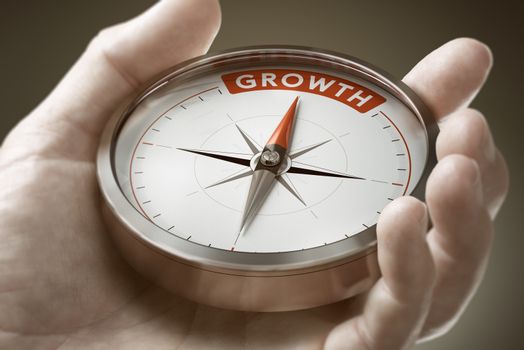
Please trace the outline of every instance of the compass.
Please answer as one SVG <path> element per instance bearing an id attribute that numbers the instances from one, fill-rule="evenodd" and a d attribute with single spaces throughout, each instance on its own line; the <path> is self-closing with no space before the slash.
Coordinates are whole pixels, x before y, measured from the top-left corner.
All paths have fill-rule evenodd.
<path id="1" fill-rule="evenodd" d="M 250 47 L 202 56 L 175 66 L 147 85 L 144 90 L 116 111 L 104 131 L 98 153 L 98 178 L 104 201 L 105 215 L 117 247 L 132 267 L 159 285 L 195 301 L 230 309 L 261 311 L 278 311 L 308 308 L 342 300 L 368 289 L 379 276 L 376 254 L 376 223 L 383 208 L 398 196 L 411 195 L 423 199 L 426 178 L 436 162 L 434 144 L 438 129 L 428 110 L 407 86 L 368 64 L 342 54 L 301 47 Z"/>

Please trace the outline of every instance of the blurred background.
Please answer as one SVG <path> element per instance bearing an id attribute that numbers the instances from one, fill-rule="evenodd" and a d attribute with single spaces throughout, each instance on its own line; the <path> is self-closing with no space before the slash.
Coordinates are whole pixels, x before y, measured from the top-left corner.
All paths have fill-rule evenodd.
<path id="1" fill-rule="evenodd" d="M 466 36 L 477 38 L 488 44 L 494 53 L 495 65 L 485 87 L 472 104 L 486 115 L 499 147 L 507 158 L 512 180 L 509 196 L 496 222 L 496 237 L 490 265 L 480 289 L 458 324 L 442 338 L 417 346 L 417 350 L 450 349 L 522 349 L 522 314 L 524 310 L 524 254 L 519 250 L 524 248 L 524 232 L 518 221 L 523 218 L 524 145 L 517 143 L 523 141 L 524 114 L 518 105 L 523 97 L 524 63 L 524 34 L 522 21 L 524 2 L 518 1 L 367 1 L 320 0 L 316 1 L 254 0 L 248 1 L 222 0 L 223 19 L 222 28 L 211 50 L 219 50 L 240 46 L 263 44 L 286 44 L 310 46 L 334 50 L 358 57 L 374 64 L 400 78 L 418 61 L 429 52 L 452 38 Z M 129 18 L 149 7 L 154 1 L 137 0 L 85 1 L 52 0 L 44 1 L 8 1 L 2 1 L 0 15 L 0 140 L 23 117 L 45 97 L 82 52 L 91 38 L 103 27 Z"/>

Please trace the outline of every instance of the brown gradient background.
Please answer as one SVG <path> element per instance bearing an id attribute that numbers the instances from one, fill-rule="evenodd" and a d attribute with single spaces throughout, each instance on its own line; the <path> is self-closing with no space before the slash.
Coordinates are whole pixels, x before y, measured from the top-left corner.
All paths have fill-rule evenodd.
<path id="1" fill-rule="evenodd" d="M 522 348 L 523 336 L 524 291 L 522 250 L 524 243 L 522 225 L 524 164 L 522 155 L 524 148 L 522 103 L 524 98 L 522 85 L 524 60 L 523 3 L 516 1 L 415 1 L 411 3 L 395 1 L 246 1 L 222 0 L 223 26 L 211 50 L 218 50 L 246 45 L 267 44 L 290 44 L 325 48 L 360 57 L 400 78 L 427 53 L 450 39 L 461 36 L 475 37 L 490 45 L 494 53 L 495 65 L 485 87 L 472 105 L 486 115 L 499 146 L 508 160 L 512 181 L 509 197 L 496 222 L 496 238 L 492 256 L 483 284 L 464 315 L 451 332 L 435 341 L 422 345 L 416 349 L 509 349 Z M 103 27 L 130 17 L 142 11 L 154 2 L 121 0 L 103 1 L 6 1 L 0 5 L 0 134 L 1 138 L 50 91 L 85 48 L 89 40 Z"/>

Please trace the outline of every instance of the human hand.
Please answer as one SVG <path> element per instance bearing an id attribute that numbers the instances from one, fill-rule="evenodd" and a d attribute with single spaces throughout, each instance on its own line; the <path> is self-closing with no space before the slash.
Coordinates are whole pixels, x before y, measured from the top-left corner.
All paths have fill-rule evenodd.
<path id="1" fill-rule="evenodd" d="M 467 107 L 484 83 L 492 64 L 490 49 L 476 40 L 463 38 L 451 41 L 429 54 L 404 77 L 403 81 L 415 91 L 432 110 L 440 128 L 436 146 L 438 163 L 431 173 L 426 188 L 426 205 L 411 197 L 398 198 L 384 209 L 377 226 L 378 256 L 382 277 L 364 298 L 361 314 L 344 322 L 331 331 L 326 342 L 328 349 L 387 349 L 408 348 L 417 341 L 423 341 L 442 335 L 456 323 L 480 284 L 487 264 L 493 236 L 493 221 L 505 198 L 509 184 L 509 174 L 503 157 L 496 147 L 486 120 L 481 113 Z M 434 226 L 427 232 L 428 213 Z"/>
<path id="2" fill-rule="evenodd" d="M 449 328 L 461 313 L 480 282 L 491 244 L 493 218 L 501 204 L 507 189 L 507 172 L 502 158 L 496 150 L 487 125 L 478 112 L 464 109 L 480 88 L 491 65 L 491 57 L 486 47 L 474 40 L 462 39 L 451 42 L 429 55 L 404 79 L 424 100 L 440 120 L 441 133 L 436 144 L 439 161 L 428 182 L 427 203 L 434 227 L 426 237 L 426 210 L 423 204 L 410 197 L 400 198 L 383 211 L 378 227 L 378 255 L 383 276 L 368 293 L 346 301 L 310 310 L 284 313 L 244 313 L 203 306 L 172 295 L 135 274 L 121 259 L 111 243 L 101 216 L 94 161 L 100 131 L 116 106 L 152 76 L 176 63 L 206 51 L 219 27 L 220 11 L 216 2 L 209 0 L 172 0 L 162 2 L 137 19 L 101 32 L 51 95 L 9 134 L 0 150 L 0 179 L 4 185 L 0 190 L 0 341 L 1 348 L 65 348 L 94 347 L 127 349 L 192 348 L 212 347 L 233 348 L 319 348 L 324 344 L 331 348 L 372 349 L 408 347 L 418 339 L 437 335 Z"/>

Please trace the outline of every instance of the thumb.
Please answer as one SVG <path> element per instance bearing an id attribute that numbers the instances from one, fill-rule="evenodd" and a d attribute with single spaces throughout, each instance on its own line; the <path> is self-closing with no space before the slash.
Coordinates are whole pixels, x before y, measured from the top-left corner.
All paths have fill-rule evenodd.
<path id="1" fill-rule="evenodd" d="M 217 0 L 165 0 L 158 3 L 142 14 L 131 20 L 102 30 L 91 42 L 86 50 L 50 95 L 8 135 L 2 148 L 2 158 L 18 159 L 37 154 L 52 157 L 62 157 L 86 160 L 92 160 L 95 153 L 99 135 L 107 119 L 121 103 L 143 83 L 162 71 L 182 61 L 206 52 L 215 36 L 220 24 L 220 9 Z"/>

